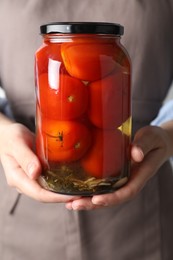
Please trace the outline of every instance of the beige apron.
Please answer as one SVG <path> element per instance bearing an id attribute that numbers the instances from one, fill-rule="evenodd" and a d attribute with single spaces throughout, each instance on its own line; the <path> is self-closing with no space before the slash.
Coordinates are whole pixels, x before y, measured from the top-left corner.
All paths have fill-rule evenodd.
<path id="1" fill-rule="evenodd" d="M 133 122 L 134 132 L 139 128 L 148 124 L 156 116 L 173 78 L 173 35 L 172 30 L 173 18 L 173 0 L 155 0 L 151 1 L 137 0 L 62 0 L 26 0 L 20 1 L 0 0 L 0 79 L 9 99 L 16 120 L 25 124 L 32 129 L 34 128 L 35 99 L 33 74 L 34 60 L 34 53 L 41 43 L 41 38 L 38 33 L 40 24 L 55 21 L 101 21 L 118 22 L 125 26 L 125 34 L 122 40 L 129 52 L 132 59 L 133 71 L 132 83 L 133 87 L 132 95 L 133 99 Z M 64 204 L 43 204 L 35 201 L 23 195 L 19 196 L 15 190 L 8 187 L 2 169 L 0 173 L 0 260 L 7 260 L 116 260 L 173 260 L 173 176 L 169 163 L 166 163 L 155 176 L 148 183 L 141 193 L 133 200 L 120 206 L 90 211 L 75 212 L 66 210 Z"/>

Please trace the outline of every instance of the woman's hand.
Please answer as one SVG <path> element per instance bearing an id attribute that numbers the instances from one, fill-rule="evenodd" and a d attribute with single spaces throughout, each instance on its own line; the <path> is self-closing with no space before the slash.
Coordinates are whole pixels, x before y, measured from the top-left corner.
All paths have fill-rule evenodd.
<path id="1" fill-rule="evenodd" d="M 136 133 L 134 140 L 132 144 L 131 153 L 132 164 L 131 171 L 131 176 L 129 182 L 125 186 L 114 192 L 109 194 L 97 195 L 90 198 L 81 198 L 77 200 L 70 202 L 66 204 L 66 208 L 72 210 L 89 210 L 102 207 L 107 206 L 117 205 L 132 199 L 138 194 L 145 185 L 150 178 L 155 174 L 160 167 L 173 153 L 173 120 L 168 123 L 163 125 L 162 127 L 148 126 L 141 129 Z"/>
<path id="2" fill-rule="evenodd" d="M 5 173 L 8 185 L 16 188 L 20 192 L 36 200 L 43 202 L 67 202 L 80 197 L 72 196 L 68 196 L 56 194 L 48 191 L 44 189 L 38 184 L 36 180 L 41 172 L 41 166 L 39 161 L 37 157 L 34 152 L 34 134 L 27 128 L 21 124 L 15 123 L 9 121 L 5 121 L 4 126 L 2 122 L 0 129 L 0 157 Z"/>

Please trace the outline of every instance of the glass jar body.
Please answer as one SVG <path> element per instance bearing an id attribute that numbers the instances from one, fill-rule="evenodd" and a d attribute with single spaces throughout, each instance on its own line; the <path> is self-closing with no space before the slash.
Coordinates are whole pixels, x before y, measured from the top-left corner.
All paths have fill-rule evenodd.
<path id="1" fill-rule="evenodd" d="M 98 194 L 112 192 L 125 184 L 128 180 L 130 168 L 130 163 L 129 152 L 131 133 L 131 93 L 130 81 L 131 73 L 129 57 L 125 49 L 120 43 L 120 37 L 109 35 L 70 34 L 68 35 L 50 34 L 52 35 L 44 35 L 44 42 L 35 55 L 36 107 L 36 152 L 42 164 L 43 171 L 39 181 L 42 186 L 49 190 L 63 194 L 88 196 Z"/>

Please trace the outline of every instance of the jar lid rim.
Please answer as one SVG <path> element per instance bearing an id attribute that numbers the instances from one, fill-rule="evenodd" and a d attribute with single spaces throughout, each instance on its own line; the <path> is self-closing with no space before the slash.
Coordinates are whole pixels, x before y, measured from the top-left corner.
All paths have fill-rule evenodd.
<path id="1" fill-rule="evenodd" d="M 124 27 L 121 25 L 117 23 L 99 22 L 51 22 L 53 23 L 44 24 L 40 26 L 40 30 L 41 34 L 112 34 L 118 36 L 123 35 L 124 33 Z"/>

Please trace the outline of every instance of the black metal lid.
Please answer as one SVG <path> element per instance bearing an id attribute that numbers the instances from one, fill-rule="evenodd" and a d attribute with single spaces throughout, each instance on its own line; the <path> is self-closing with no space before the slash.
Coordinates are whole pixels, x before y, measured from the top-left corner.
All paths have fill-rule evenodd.
<path id="1" fill-rule="evenodd" d="M 122 25 L 114 23 L 96 22 L 56 22 L 52 23 L 46 24 L 40 26 L 40 30 L 41 34 L 111 34 L 119 36 L 124 34 L 124 28 Z"/>

